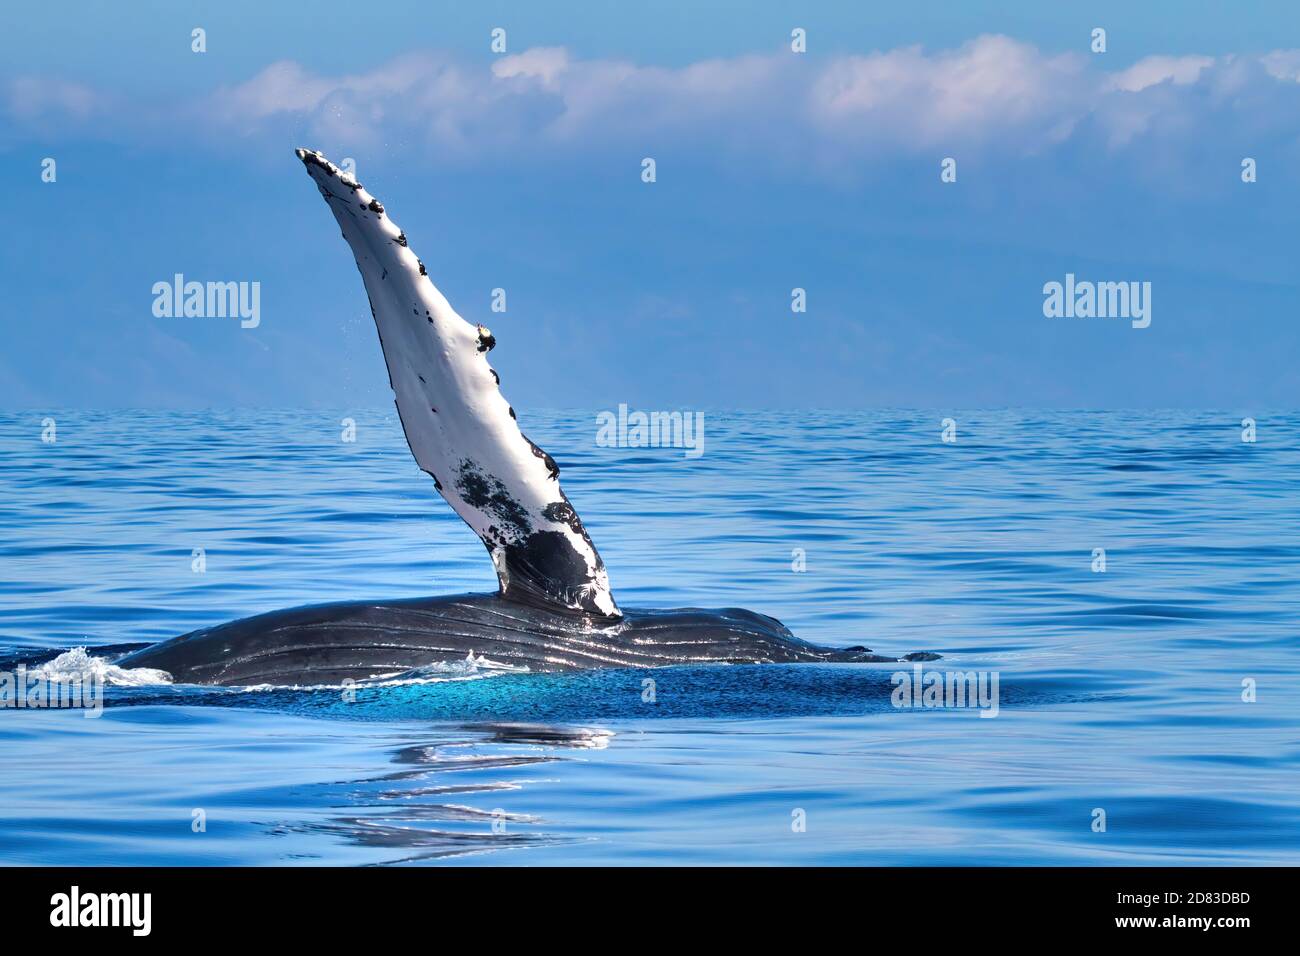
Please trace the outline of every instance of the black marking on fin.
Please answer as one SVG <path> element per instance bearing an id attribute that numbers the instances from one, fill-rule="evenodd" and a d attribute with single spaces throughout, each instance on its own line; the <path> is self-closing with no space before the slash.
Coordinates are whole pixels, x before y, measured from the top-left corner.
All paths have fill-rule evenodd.
<path id="1" fill-rule="evenodd" d="M 547 453 L 533 442 L 525 435 L 521 435 L 528 444 L 534 456 L 540 458 L 546 465 L 549 472 L 549 478 L 553 479 L 557 479 L 560 473 L 559 467 L 551 455 Z"/>
<path id="2" fill-rule="evenodd" d="M 515 532 L 518 537 L 526 536 L 532 532 L 532 525 L 526 509 L 515 500 L 501 480 L 482 471 L 472 461 L 461 460 L 456 486 L 463 500 L 472 507 L 492 516 Z"/>

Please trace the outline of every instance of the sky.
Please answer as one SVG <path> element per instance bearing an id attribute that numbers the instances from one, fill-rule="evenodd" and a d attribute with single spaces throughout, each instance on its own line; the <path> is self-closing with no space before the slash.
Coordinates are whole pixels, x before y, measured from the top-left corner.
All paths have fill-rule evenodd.
<path id="1" fill-rule="evenodd" d="M 807 3 L 391 2 L 364 7 L 324 0 L 311 4 L 137 2 L 6 4 L 0 15 L 0 171 L 9 199 L 0 244 L 0 408 L 379 406 L 392 400 L 361 281 L 336 225 L 291 151 L 304 145 L 355 163 L 357 178 L 384 203 L 443 292 L 466 319 L 492 327 L 505 394 L 519 408 L 919 407 L 1212 408 L 1243 415 L 1295 406 L 1300 390 L 1296 239 L 1300 194 L 1300 9 L 1289 3 L 1088 3 Z M 189 281 L 258 283 L 259 319 L 156 315 L 154 286 L 179 274 Z M 1045 286 L 1067 278 L 1149 288 L 1149 320 L 1044 315 Z M 494 288 L 505 290 L 505 312 L 492 311 Z"/>

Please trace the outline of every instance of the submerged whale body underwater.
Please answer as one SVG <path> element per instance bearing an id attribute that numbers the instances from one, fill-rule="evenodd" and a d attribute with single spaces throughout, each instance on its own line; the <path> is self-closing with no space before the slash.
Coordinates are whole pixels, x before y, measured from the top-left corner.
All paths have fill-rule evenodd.
<path id="1" fill-rule="evenodd" d="M 486 327 L 469 324 L 452 309 L 381 204 L 353 178 L 315 151 L 296 152 L 330 207 L 354 255 L 369 298 L 405 438 L 420 468 L 433 478 L 436 489 L 485 544 L 498 576 L 499 593 L 374 602 L 342 602 L 276 611 L 206 628 L 140 650 L 116 662 L 123 667 L 157 668 L 183 683 L 226 685 L 316 685 L 387 677 L 468 660 L 544 672 L 603 667 L 646 667 L 693 663 L 894 662 L 861 646 L 838 650 L 803 642 L 776 619 L 742 609 L 621 610 L 615 602 L 604 564 L 561 486 L 556 461 L 524 435 L 486 357 L 496 340 Z M 916 652 L 902 660 L 933 660 L 938 655 Z"/>

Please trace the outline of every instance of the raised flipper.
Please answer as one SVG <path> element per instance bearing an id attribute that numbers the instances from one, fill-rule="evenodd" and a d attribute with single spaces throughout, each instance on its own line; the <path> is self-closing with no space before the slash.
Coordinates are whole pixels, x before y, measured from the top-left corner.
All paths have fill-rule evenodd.
<path id="1" fill-rule="evenodd" d="M 615 618 L 621 615 L 611 593 L 605 566 L 558 481 L 559 470 L 552 458 L 523 435 L 486 356 L 496 341 L 488 329 L 462 320 L 427 276 L 424 265 L 408 247 L 406 236 L 366 189 L 316 151 L 296 150 L 332 210 L 353 253 L 368 294 L 404 433 L 419 467 L 433 477 L 438 492 L 482 540 L 492 557 L 503 597 L 530 604 Z"/>

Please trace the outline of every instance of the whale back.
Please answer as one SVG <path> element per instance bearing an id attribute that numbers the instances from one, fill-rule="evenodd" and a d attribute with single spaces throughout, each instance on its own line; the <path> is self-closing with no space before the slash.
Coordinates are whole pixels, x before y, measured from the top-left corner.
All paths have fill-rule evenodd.
<path id="1" fill-rule="evenodd" d="M 477 666 L 549 672 L 608 667 L 654 667 L 678 664 L 725 662 L 739 663 L 879 660 L 860 648 L 841 653 L 800 641 L 776 619 L 741 609 L 626 610 L 616 622 L 597 615 L 563 614 L 490 595 L 463 595 L 384 602 L 345 602 L 281 610 L 199 630 L 138 652 L 119 662 L 124 667 L 154 667 L 169 672 L 177 682 L 222 685 L 333 685 L 348 679 L 365 680 L 458 666 L 472 659 Z"/>

